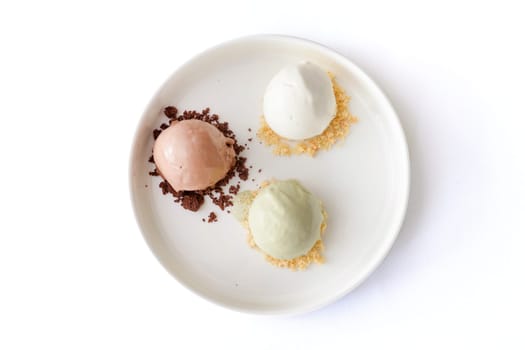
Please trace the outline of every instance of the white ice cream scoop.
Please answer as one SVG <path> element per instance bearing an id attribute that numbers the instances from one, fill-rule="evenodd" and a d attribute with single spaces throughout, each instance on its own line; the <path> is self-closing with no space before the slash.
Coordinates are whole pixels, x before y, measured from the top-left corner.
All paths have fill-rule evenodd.
<path id="1" fill-rule="evenodd" d="M 317 65 L 309 62 L 303 62 L 286 66 L 274 76 L 266 88 L 263 104 L 264 118 L 271 129 L 281 137 L 292 140 L 304 140 L 321 134 L 327 127 L 336 114 L 336 101 L 331 80 L 327 73 Z"/>

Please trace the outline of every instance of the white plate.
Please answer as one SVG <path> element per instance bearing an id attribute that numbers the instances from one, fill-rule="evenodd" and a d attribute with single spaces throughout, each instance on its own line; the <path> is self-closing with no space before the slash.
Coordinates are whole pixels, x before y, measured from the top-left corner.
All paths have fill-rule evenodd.
<path id="1" fill-rule="evenodd" d="M 138 127 L 132 149 L 130 169 L 131 198 L 138 223 L 148 244 L 165 268 L 181 283 L 199 295 L 213 302 L 235 310 L 257 313 L 289 314 L 309 311 L 333 302 L 355 288 L 378 266 L 389 250 L 399 231 L 405 212 L 409 189 L 409 162 L 406 141 L 395 112 L 384 95 L 365 73 L 344 57 L 320 45 L 296 38 L 264 35 L 237 39 L 212 48 L 194 58 L 177 70 L 158 91 L 146 109 Z M 246 233 L 230 214 L 220 213 L 219 222 L 210 224 L 201 221 L 214 206 L 208 204 L 197 213 L 182 210 L 169 196 L 162 196 L 157 186 L 160 179 L 150 177 L 151 164 L 147 162 L 153 145 L 152 130 L 165 120 L 161 111 L 168 105 L 175 105 L 181 110 L 210 108 L 232 127 L 241 145 L 253 136 L 249 150 L 244 153 L 253 167 L 250 178 L 241 189 L 253 188 L 263 180 L 274 177 L 279 179 L 296 178 L 323 201 L 329 216 L 328 227 L 324 238 L 326 264 L 310 266 L 306 271 L 294 272 L 269 265 L 261 255 L 246 244 Z M 334 73 L 338 82 L 351 97 L 350 111 L 359 118 L 344 143 L 313 158 L 307 156 L 286 158 L 273 156 L 270 149 L 256 142 L 255 134 L 262 111 L 262 97 L 266 84 L 283 65 L 303 60 L 312 61 Z"/>

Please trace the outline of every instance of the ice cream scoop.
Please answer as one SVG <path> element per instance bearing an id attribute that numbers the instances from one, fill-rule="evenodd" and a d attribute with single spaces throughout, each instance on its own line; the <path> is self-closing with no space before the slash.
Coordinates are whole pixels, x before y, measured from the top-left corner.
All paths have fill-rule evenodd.
<path id="1" fill-rule="evenodd" d="M 297 64 L 286 66 L 273 77 L 266 88 L 263 103 L 264 118 L 271 129 L 281 137 L 292 140 L 304 140 L 321 134 L 327 127 L 336 114 L 336 101 L 331 80 L 327 73 L 314 63 L 302 62 Z"/>
<path id="2" fill-rule="evenodd" d="M 213 125 L 197 119 L 191 119 L 178 122 L 174 122 L 159 135 L 155 142 L 153 152 L 154 161 L 161 175 L 176 191 L 187 190 L 201 190 L 213 185 L 224 178 L 235 162 L 235 152 L 233 148 L 234 140 L 226 137 Z"/>
<path id="3" fill-rule="evenodd" d="M 321 202 L 301 185 L 297 180 L 287 180 L 285 181 L 275 181 L 262 189 L 254 196 L 250 196 L 251 192 L 242 192 L 234 199 L 234 214 L 239 221 L 247 223 L 256 245 L 265 253 L 277 259 L 292 259 L 308 253 L 315 243 L 320 239 L 321 227 L 323 220 Z"/>

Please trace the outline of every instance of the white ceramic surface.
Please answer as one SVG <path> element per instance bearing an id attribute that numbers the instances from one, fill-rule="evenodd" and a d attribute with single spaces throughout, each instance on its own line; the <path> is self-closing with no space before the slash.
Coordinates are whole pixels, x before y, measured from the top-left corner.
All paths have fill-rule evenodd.
<path id="1" fill-rule="evenodd" d="M 234 40 L 212 48 L 194 58 L 177 70 L 158 91 L 146 109 L 136 132 L 130 160 L 130 183 L 131 197 L 137 221 L 149 246 L 165 268 L 181 283 L 194 292 L 217 304 L 240 311 L 265 314 L 289 314 L 310 311 L 335 301 L 356 287 L 378 266 L 389 250 L 401 226 L 407 203 L 409 188 L 409 161 L 406 141 L 395 112 L 379 88 L 357 67 L 346 58 L 316 43 L 291 37 L 261 35 Z M 232 126 L 240 143 L 248 143 L 251 148 L 243 153 L 253 167 L 249 181 L 242 183 L 242 190 L 255 188 L 261 181 L 273 177 L 281 179 L 296 178 L 323 200 L 329 216 L 328 226 L 325 236 L 325 265 L 311 265 L 306 271 L 294 272 L 269 265 L 261 255 L 246 244 L 246 233 L 230 214 L 219 212 L 219 222 L 210 224 L 201 221 L 211 210 L 220 211 L 208 202 L 197 214 L 183 210 L 169 197 L 161 195 L 158 185 L 159 179 L 150 177 L 151 164 L 147 162 L 153 145 L 152 130 L 165 120 L 161 110 L 168 105 L 176 105 L 180 110 L 209 108 Z M 344 142 L 314 158 L 305 156 L 288 158 L 273 156 L 269 148 L 259 144 L 255 136 L 262 110 L 262 99 L 266 84 L 283 65 L 309 59 L 334 73 L 338 82 L 351 97 L 350 109 L 359 119 Z"/>

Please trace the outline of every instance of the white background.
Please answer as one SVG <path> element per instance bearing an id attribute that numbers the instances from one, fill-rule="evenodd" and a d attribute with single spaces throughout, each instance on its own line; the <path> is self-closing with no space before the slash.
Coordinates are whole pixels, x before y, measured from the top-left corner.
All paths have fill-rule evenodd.
<path id="1" fill-rule="evenodd" d="M 82 3 L 51 1 L 1 1 L 0 9 L 0 349 L 76 349 L 271 348 L 461 348 L 477 346 L 508 348 L 525 348 L 525 253 L 525 195 L 524 138 L 525 22 L 517 1 L 472 2 L 342 1 L 177 1 L 157 2 L 91 1 Z M 335 304 L 309 314 L 292 317 L 265 317 L 240 314 L 215 306 L 188 292 L 162 268 L 145 244 L 134 220 L 128 194 L 128 157 L 135 126 L 150 97 L 171 72 L 196 53 L 225 40 L 256 33 L 280 33 L 308 38 L 335 49 L 362 67 L 386 92 L 400 116 L 411 150 L 412 189 L 406 221 L 391 252 L 376 272 L 359 288 Z"/>

